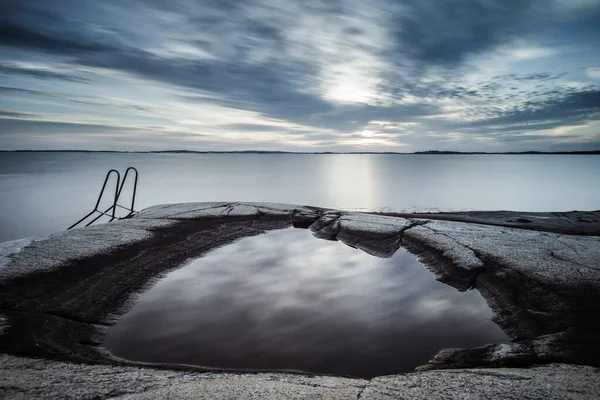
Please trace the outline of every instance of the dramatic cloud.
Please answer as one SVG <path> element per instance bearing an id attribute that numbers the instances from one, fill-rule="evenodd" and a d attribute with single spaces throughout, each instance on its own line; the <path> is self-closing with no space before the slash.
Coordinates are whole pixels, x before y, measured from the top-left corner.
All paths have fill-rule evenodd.
<path id="1" fill-rule="evenodd" d="M 237 150 L 246 149 L 320 151 L 512 150 L 599 149 L 597 124 L 600 114 L 600 53 L 596 50 L 600 37 L 600 0 L 529 0 L 441 0 L 422 2 L 383 0 L 364 2 L 353 0 L 291 2 L 286 0 L 214 1 L 187 0 L 25 1 L 0 0 L 3 12 L 0 16 L 0 149 L 33 148 L 67 148 L 114 149 L 116 143 L 126 150 L 165 148 Z"/>

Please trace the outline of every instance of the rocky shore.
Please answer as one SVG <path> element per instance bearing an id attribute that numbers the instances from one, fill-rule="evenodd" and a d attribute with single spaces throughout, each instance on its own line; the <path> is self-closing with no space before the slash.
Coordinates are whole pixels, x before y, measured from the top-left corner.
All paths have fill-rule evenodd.
<path id="1" fill-rule="evenodd" d="M 494 397 L 511 398 L 588 398 L 600 395 L 600 302 L 600 212 L 544 213 L 482 212 L 444 214 L 377 214 L 346 212 L 294 205 L 233 203 L 186 203 L 151 207 L 126 220 L 53 234 L 47 237 L 0 243 L 0 341 L 1 395 L 16 398 L 111 398 L 129 394 L 135 398 L 314 398 L 441 398 L 460 394 L 464 398 Z M 460 290 L 479 290 L 494 312 L 494 320 L 509 336 L 513 342 L 468 349 L 444 349 L 416 373 L 375 378 L 370 380 L 278 373 L 223 372 L 188 366 L 144 365 L 115 358 L 100 346 L 107 328 L 132 306 L 137 296 L 160 277 L 191 259 L 240 239 L 291 226 L 310 229 L 316 238 L 339 241 L 378 257 L 389 257 L 401 246 L 414 253 L 439 280 Z"/>

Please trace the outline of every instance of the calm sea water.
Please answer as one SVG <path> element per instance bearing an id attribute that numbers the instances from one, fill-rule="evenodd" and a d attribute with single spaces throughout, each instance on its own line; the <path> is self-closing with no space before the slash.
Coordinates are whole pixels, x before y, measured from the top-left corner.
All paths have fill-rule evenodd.
<path id="1" fill-rule="evenodd" d="M 435 280 L 432 274 L 417 261 L 415 256 L 400 248 L 390 259 L 380 259 L 337 242 L 315 239 L 308 230 L 290 228 L 245 239 L 213 251 L 166 276 L 147 292 L 140 295 L 134 307 L 109 329 L 104 344 L 116 356 L 136 361 L 196 365 L 226 368 L 271 369 L 291 369 L 312 372 L 369 377 L 412 371 L 416 366 L 424 364 L 442 348 L 469 347 L 508 341 L 508 337 L 491 320 L 491 311 L 478 291 L 460 292 Z"/>
<path id="2" fill-rule="evenodd" d="M 600 156 L 550 155 L 468 155 L 270 155 L 248 154 L 137 154 L 101 153 L 0 153 L 0 241 L 46 234 L 64 229 L 92 209 L 105 174 L 111 168 L 123 170 L 132 165 L 140 171 L 136 209 L 164 203 L 210 201 L 251 201 L 278 202 L 360 210 L 430 211 L 485 210 L 554 211 L 600 209 Z"/>

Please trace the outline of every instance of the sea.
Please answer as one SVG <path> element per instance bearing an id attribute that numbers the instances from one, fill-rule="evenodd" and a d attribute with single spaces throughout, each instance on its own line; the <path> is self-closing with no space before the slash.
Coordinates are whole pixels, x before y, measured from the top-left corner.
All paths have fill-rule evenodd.
<path id="1" fill-rule="evenodd" d="M 115 169 L 123 174 L 130 165 L 140 172 L 134 207 L 137 211 L 157 204 L 213 201 L 233 202 L 238 201 L 300 204 L 347 210 L 372 211 L 457 211 L 480 210 L 548 211 L 600 210 L 600 155 L 546 155 L 374 154 L 272 154 L 250 153 L 124 153 L 100 152 L 0 152 L 0 242 L 49 234 L 65 229 L 93 209 L 108 170 Z M 121 202 L 126 205 L 131 204 L 131 179 L 124 189 Z M 104 206 L 114 191 L 114 181 L 108 184 Z"/>

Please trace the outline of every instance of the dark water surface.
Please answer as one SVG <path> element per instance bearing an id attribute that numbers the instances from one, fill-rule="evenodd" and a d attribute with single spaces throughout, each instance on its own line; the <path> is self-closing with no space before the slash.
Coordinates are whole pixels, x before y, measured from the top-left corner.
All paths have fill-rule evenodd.
<path id="1" fill-rule="evenodd" d="M 175 363 L 227 368 L 290 369 L 310 372 L 368 377 L 409 371 L 426 362 L 442 347 L 470 347 L 509 340 L 499 327 L 490 321 L 491 311 L 477 291 L 462 293 L 433 279 L 433 275 L 410 254 L 401 249 L 390 259 L 380 259 L 342 244 L 313 238 L 309 231 L 291 228 L 245 239 L 214 251 L 171 273 L 139 298 L 133 309 L 109 330 L 104 345 L 116 356 L 136 361 Z"/>
<path id="2" fill-rule="evenodd" d="M 419 210 L 442 211 L 473 210 L 560 211 L 600 209 L 600 156 L 584 155 L 448 155 L 322 154 L 193 154 L 91 153 L 0 153 L 0 242 L 61 231 L 91 211 L 107 171 L 113 167 L 122 171 L 130 165 L 139 169 L 140 176 L 137 204 L 138 210 L 155 204 L 210 201 L 260 201 L 310 205 L 337 209 L 410 211 Z"/>

